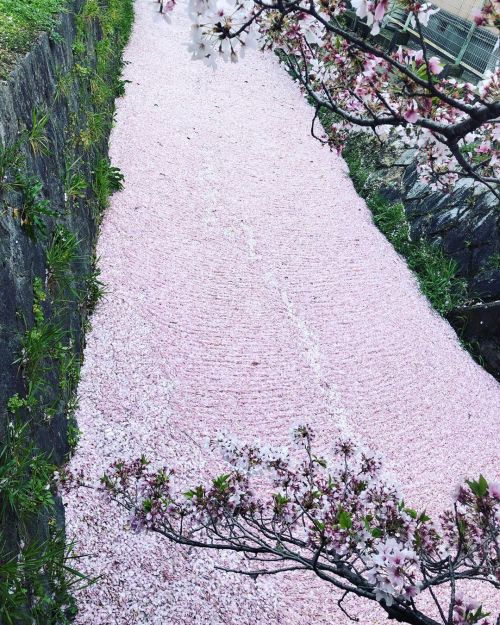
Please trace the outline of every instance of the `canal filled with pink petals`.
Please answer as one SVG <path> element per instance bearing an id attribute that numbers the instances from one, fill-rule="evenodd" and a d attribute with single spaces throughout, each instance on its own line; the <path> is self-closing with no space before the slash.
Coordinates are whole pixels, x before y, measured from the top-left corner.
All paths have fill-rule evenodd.
<path id="1" fill-rule="evenodd" d="M 126 54 L 127 96 L 118 102 L 117 122 L 111 140 L 111 158 L 126 176 L 125 189 L 114 196 L 104 221 L 97 251 L 108 293 L 92 319 L 79 394 L 78 421 L 82 435 L 71 469 L 83 469 L 94 483 L 114 459 L 145 455 L 175 467 L 186 481 L 204 479 L 217 464 L 204 447 L 206 437 L 223 429 L 250 441 L 256 437 L 274 443 L 287 442 L 291 425 L 305 420 L 317 430 L 324 449 L 342 431 L 380 452 L 411 505 L 436 512 L 450 503 L 455 484 L 467 476 L 498 476 L 499 385 L 464 352 L 452 328 L 430 308 L 402 259 L 373 225 L 369 211 L 354 190 L 343 161 L 309 136 L 312 112 L 289 77 L 270 54 L 253 53 L 237 65 L 221 65 L 215 72 L 190 59 L 186 47 L 189 25 L 181 5 L 170 26 L 158 13 L 154 0 L 137 0 L 135 30 Z M 86 557 L 80 566 L 90 574 L 104 576 L 79 596 L 78 625 L 343 625 L 349 621 L 337 610 L 335 593 L 307 575 L 253 581 L 215 570 L 220 561 L 213 554 L 176 547 L 157 535 L 135 534 L 128 529 L 126 516 L 91 489 L 79 489 L 66 496 L 68 535 Z M 385 622 L 379 608 L 351 599 L 346 606 L 364 624 Z"/>

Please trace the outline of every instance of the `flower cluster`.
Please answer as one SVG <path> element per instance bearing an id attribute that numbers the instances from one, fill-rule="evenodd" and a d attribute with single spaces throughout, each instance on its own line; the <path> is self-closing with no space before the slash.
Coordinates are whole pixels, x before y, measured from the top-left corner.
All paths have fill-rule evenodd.
<path id="1" fill-rule="evenodd" d="M 384 476 L 381 460 L 348 440 L 337 440 L 330 456 L 316 455 L 313 450 L 314 434 L 307 425 L 299 425 L 291 432 L 296 449 L 238 442 L 222 433 L 210 446 L 220 449 L 228 471 L 183 493 L 174 488 L 174 472 L 168 469 L 152 470 L 145 457 L 130 463 L 116 462 L 102 480 L 105 491 L 132 514 L 131 526 L 137 530 L 146 528 L 184 545 L 233 550 L 268 566 L 253 573 L 259 575 L 275 573 L 282 569 L 284 562 L 292 563 L 294 568 L 310 570 L 344 591 L 379 602 L 390 616 L 416 623 L 414 597 L 443 585 L 454 588 L 461 579 L 475 579 L 500 587 L 500 484 L 486 482 L 484 476 L 460 486 L 454 507 L 434 523 L 424 512 L 420 513 L 406 506 L 396 486 Z M 460 594 L 452 594 L 448 611 L 454 614 L 454 623 L 488 623 L 478 601 L 463 602 Z M 470 615 L 474 605 L 474 620 Z"/>
<path id="2" fill-rule="evenodd" d="M 254 22 L 255 10 L 253 2 L 248 0 L 228 1 L 220 4 L 213 0 L 189 0 L 188 10 L 191 21 L 191 41 L 188 48 L 192 55 L 193 60 L 201 60 L 211 67 L 215 67 L 217 60 L 236 62 L 239 58 L 243 58 L 246 50 L 256 47 L 257 37 L 257 31 Z"/>
<path id="3" fill-rule="evenodd" d="M 453 625 L 474 625 L 477 623 L 481 622 L 481 625 L 488 625 L 492 622 L 487 617 L 488 615 L 484 613 L 481 605 L 477 600 L 464 598 L 463 593 L 458 592 L 455 597 L 452 614 L 453 614 L 452 619 Z"/>
<path id="4" fill-rule="evenodd" d="M 419 588 L 414 582 L 416 574 L 418 561 L 415 551 L 401 546 L 401 543 L 392 538 L 379 542 L 376 553 L 371 558 L 370 563 L 372 567 L 367 571 L 366 576 L 368 580 L 376 589 L 376 597 L 378 601 L 384 600 L 386 604 L 391 605 L 394 597 L 411 598 L 418 594 Z"/>
<path id="5" fill-rule="evenodd" d="M 371 46 L 356 46 L 334 33 L 322 32 L 317 20 L 302 19 L 297 23 L 290 23 L 284 31 L 272 34 L 275 46 L 285 51 L 283 58 L 318 111 L 330 112 L 332 119 L 330 141 L 338 150 L 342 149 L 344 140 L 354 131 L 374 132 L 382 140 L 389 138 L 405 147 L 418 148 L 418 166 L 421 179 L 435 187 L 452 187 L 461 175 L 469 175 L 491 182 L 498 181 L 500 174 L 500 133 L 497 120 L 477 122 L 473 119 L 481 106 L 487 109 L 499 100 L 499 70 L 490 73 L 477 85 L 440 77 L 442 66 L 438 58 L 419 51 L 401 47 L 391 54 L 380 54 Z M 321 42 L 318 46 L 308 43 L 314 39 Z"/>

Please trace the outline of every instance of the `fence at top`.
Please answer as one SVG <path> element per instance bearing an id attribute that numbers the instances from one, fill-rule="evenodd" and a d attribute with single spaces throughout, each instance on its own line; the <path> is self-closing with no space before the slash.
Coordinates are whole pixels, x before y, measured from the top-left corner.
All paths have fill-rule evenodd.
<path id="1" fill-rule="evenodd" d="M 500 62 L 500 51 L 498 45 L 498 36 L 492 32 L 477 26 L 473 23 L 446 10 L 441 9 L 436 13 L 431 15 L 427 26 L 422 26 L 422 32 L 425 42 L 441 56 L 448 63 L 462 66 L 472 78 L 479 79 L 483 77 L 486 71 L 494 69 Z M 392 27 L 396 25 L 402 30 L 410 34 L 409 47 L 418 47 L 419 39 L 417 31 L 410 24 L 410 16 L 394 2 L 385 20 L 385 26 Z"/>

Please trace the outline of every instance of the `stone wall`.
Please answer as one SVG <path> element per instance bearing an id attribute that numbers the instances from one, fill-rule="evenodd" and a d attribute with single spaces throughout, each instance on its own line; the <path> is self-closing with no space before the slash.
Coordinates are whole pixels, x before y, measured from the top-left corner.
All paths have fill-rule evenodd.
<path id="1" fill-rule="evenodd" d="M 78 431 L 74 418 L 76 390 L 88 319 L 100 291 L 94 252 L 99 225 L 110 192 L 121 185 L 120 173 L 108 164 L 108 137 L 113 123 L 114 99 L 124 90 L 120 79 L 121 55 L 132 22 L 132 0 L 68 0 L 68 11 L 61 15 L 56 32 L 41 34 L 30 52 L 18 61 L 7 81 L 0 82 L 0 450 L 0 471 L 9 474 L 29 456 L 36 460 L 39 473 L 64 462 L 76 442 Z M 43 542 L 35 555 L 59 576 L 65 548 L 50 537 L 64 526 L 62 508 L 55 493 L 51 502 L 37 490 L 46 487 L 30 477 L 29 461 L 25 473 L 9 477 L 22 485 L 24 502 L 9 502 L 0 483 L 0 622 L 67 623 L 49 579 L 33 579 L 33 584 L 6 594 L 11 604 L 5 608 L 3 565 L 9 557 Z M 33 506 L 26 505 L 26 497 L 34 501 Z"/>
<path id="2" fill-rule="evenodd" d="M 78 237 L 78 257 L 70 268 L 76 285 L 89 273 L 97 226 L 91 210 L 91 172 L 93 155 L 88 155 L 77 146 L 70 150 L 68 142 L 72 120 L 81 125 L 88 110 L 81 100 L 77 83 L 65 94 L 56 95 L 58 77 L 70 73 L 75 63 L 72 47 L 76 37 L 76 24 L 74 14 L 82 8 L 83 0 L 74 0 L 71 11 L 61 17 L 57 43 L 46 34 L 41 35 L 33 50 L 19 62 L 7 83 L 0 84 L 0 141 L 4 150 L 18 150 L 7 165 L 8 187 L 3 189 L 0 222 L 0 355 L 0 432 L 5 424 L 8 399 L 16 394 L 25 395 L 27 381 L 21 365 L 22 340 L 26 330 L 34 325 L 34 278 L 38 277 L 45 284 L 47 270 L 46 255 L 56 226 L 63 226 Z M 68 451 L 65 407 L 61 406 L 50 420 L 43 419 L 39 410 L 33 424 L 36 438 L 41 448 L 51 453 L 59 463 Z M 23 206 L 29 200 L 24 196 L 29 192 L 17 179 L 21 176 L 34 184 L 37 179 L 42 185 L 36 201 L 48 200 L 53 215 L 39 217 L 45 225 L 32 235 L 23 223 Z M 75 355 L 82 350 L 82 314 L 74 297 L 65 311 L 58 311 L 65 332 L 73 338 Z M 80 159 L 81 173 L 89 183 L 86 196 L 73 201 L 65 201 L 65 185 L 66 171 L 71 159 Z M 48 120 L 44 128 L 48 150 L 32 149 L 28 136 L 33 124 L 33 111 L 40 116 L 47 115 Z M 56 397 L 58 390 L 58 375 L 47 366 L 43 403 L 47 405 Z M 96 28 L 89 32 L 89 57 L 94 43 L 99 36 Z M 48 318 L 53 313 L 50 300 L 43 305 Z M 104 142 L 93 151 L 105 155 L 107 146 Z"/>

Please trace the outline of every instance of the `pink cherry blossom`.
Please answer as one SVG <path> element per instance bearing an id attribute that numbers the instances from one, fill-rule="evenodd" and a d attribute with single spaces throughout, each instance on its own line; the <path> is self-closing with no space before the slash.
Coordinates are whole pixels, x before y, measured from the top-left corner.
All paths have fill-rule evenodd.
<path id="1" fill-rule="evenodd" d="M 416 123 L 420 116 L 418 109 L 418 106 L 415 100 L 413 100 L 408 103 L 408 107 L 404 112 L 403 116 L 406 121 L 410 123 Z"/>
<path id="2" fill-rule="evenodd" d="M 489 494 L 492 498 L 500 501 L 500 482 L 490 482 L 489 485 Z"/>
<path id="3" fill-rule="evenodd" d="M 430 72 L 436 75 L 437 75 L 442 72 L 443 67 L 438 57 L 432 56 L 434 57 L 429 58 L 428 65 Z"/>

